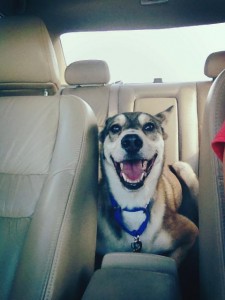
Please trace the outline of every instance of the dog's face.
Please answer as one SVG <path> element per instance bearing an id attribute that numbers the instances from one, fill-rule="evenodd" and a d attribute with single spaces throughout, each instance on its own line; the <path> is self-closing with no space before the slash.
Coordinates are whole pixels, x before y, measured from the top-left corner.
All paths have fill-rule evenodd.
<path id="1" fill-rule="evenodd" d="M 172 106 L 165 111 L 153 116 L 149 114 L 137 112 L 120 114 L 107 119 L 105 127 L 100 135 L 100 139 L 103 145 L 102 156 L 104 168 L 109 170 L 107 175 L 111 177 L 117 177 L 124 188 L 131 190 L 137 190 L 141 188 L 147 180 L 157 164 L 163 164 L 164 152 L 164 141 L 166 135 L 162 126 L 167 119 L 167 115 L 172 110 Z"/>

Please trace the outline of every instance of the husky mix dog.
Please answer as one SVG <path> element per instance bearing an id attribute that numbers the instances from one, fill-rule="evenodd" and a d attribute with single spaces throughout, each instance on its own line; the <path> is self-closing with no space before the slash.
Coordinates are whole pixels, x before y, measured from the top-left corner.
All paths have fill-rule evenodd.
<path id="1" fill-rule="evenodd" d="M 164 141 L 167 136 L 164 130 L 164 125 L 173 107 L 169 107 L 168 109 L 154 116 L 142 112 L 123 113 L 107 119 L 104 129 L 100 134 L 100 140 L 102 144 L 101 154 L 102 174 L 98 207 L 98 231 L 97 254 L 103 255 L 109 252 L 120 252 L 127 251 L 165 254 L 175 259 L 178 264 L 182 261 L 188 251 L 192 246 L 198 234 L 198 228 L 190 219 L 178 213 L 182 200 L 182 189 L 179 178 L 185 183 L 191 195 L 196 198 L 198 190 L 198 181 L 191 167 L 186 163 L 179 161 L 169 166 L 164 163 Z"/>

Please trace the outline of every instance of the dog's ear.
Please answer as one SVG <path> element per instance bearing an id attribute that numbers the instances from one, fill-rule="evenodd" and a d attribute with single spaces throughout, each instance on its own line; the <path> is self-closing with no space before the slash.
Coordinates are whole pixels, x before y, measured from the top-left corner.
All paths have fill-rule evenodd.
<path id="1" fill-rule="evenodd" d="M 155 117 L 159 120 L 161 124 L 166 124 L 169 116 L 172 111 L 174 106 L 170 106 L 170 107 L 166 109 L 166 110 L 159 113 L 154 116 Z"/>
<path id="2" fill-rule="evenodd" d="M 167 123 L 169 116 L 173 109 L 173 106 L 171 106 L 164 111 L 159 113 L 154 116 L 161 124 L 162 133 L 164 141 L 165 140 L 166 140 L 168 136 L 166 132 L 165 134 L 164 127 L 164 125 Z"/>

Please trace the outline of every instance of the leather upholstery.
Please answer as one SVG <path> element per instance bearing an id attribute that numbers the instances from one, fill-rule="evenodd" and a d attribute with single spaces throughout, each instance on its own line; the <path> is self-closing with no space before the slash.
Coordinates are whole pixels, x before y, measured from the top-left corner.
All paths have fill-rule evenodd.
<path id="1" fill-rule="evenodd" d="M 108 114 L 109 102 L 112 86 L 113 85 L 108 84 L 110 77 L 109 69 L 107 64 L 105 61 L 97 60 L 87 60 L 83 61 L 78 61 L 71 64 L 66 68 L 65 73 L 65 80 L 70 85 L 62 90 L 62 94 L 67 95 L 75 95 L 82 98 L 84 100 L 91 106 L 97 118 L 98 125 L 101 130 L 104 125 L 106 119 Z M 117 101 L 117 93 L 112 101 Z"/>
<path id="2" fill-rule="evenodd" d="M 52 96 L 26 96 L 0 97 L 0 240 L 0 299 L 80 299 L 93 271 L 96 241 L 96 202 L 98 170 L 98 151 L 96 119 L 90 107 L 78 97 L 58 95 Z M 26 29 L 22 38 L 12 45 L 16 48 L 12 51 L 16 54 L 17 44 L 19 50 L 25 47 L 24 42 L 27 32 L 29 41 L 33 24 L 37 32 L 42 32 L 42 40 L 36 35 L 35 49 L 37 53 L 41 53 L 37 40 L 41 41 L 40 48 L 46 49 L 50 43 L 49 37 L 43 23 L 36 20 L 17 19 L 9 22 L 10 30 L 22 28 Z M 32 73 L 34 64 L 28 59 L 27 64 L 21 72 L 21 79 Z M 9 74 L 5 73 L 7 80 L 16 81 L 19 74 L 17 69 L 13 75 L 13 62 Z M 45 65 L 52 71 L 55 67 L 49 63 L 55 60 L 47 57 Z M 7 48 L 3 49 L 1 42 L 0 50 L 2 56 L 10 60 L 10 56 L 6 56 Z M 57 72 L 48 78 L 54 86 Z M 40 70 L 32 79 L 34 83 L 41 74 Z M 27 51 L 34 51 L 33 47 L 27 43 Z M 4 76 L 1 72 L 1 79 L 4 83 Z M 43 82 L 45 82 L 45 72 L 43 72 Z M 27 53 L 27 57 L 32 57 L 32 54 Z M 14 69 L 18 68 L 14 61 Z M 4 23 L 4 29 L 8 28 Z"/>
<path id="3" fill-rule="evenodd" d="M 129 111 L 143 111 L 154 114 L 174 104 L 175 108 L 167 125 L 166 129 L 169 134 L 168 140 L 166 140 L 166 157 L 169 164 L 179 159 L 190 163 L 197 175 L 198 174 L 199 164 L 199 144 L 201 140 L 201 135 L 203 123 L 203 115 L 208 92 L 212 84 L 211 81 L 187 83 L 164 84 L 121 84 L 117 86 L 117 92 L 114 94 L 115 87 L 111 84 L 92 86 L 90 85 L 99 81 L 95 77 L 105 72 L 104 62 L 91 60 L 72 63 L 67 69 L 65 75 L 70 86 L 63 89 L 63 94 L 73 94 L 80 97 L 90 104 L 96 115 L 98 121 L 98 125 L 101 130 L 107 117 L 117 113 Z M 225 51 L 221 51 L 210 54 L 206 60 L 204 69 L 205 75 L 211 78 L 216 78 L 225 66 Z M 84 85 L 81 87 L 71 86 L 79 83 Z M 113 114 L 111 108 L 113 106 Z"/>
<path id="4" fill-rule="evenodd" d="M 92 86 L 72 87 L 63 89 L 62 94 L 65 95 L 74 95 L 79 97 L 86 101 L 92 108 L 95 113 L 98 123 L 99 128 L 103 128 L 106 118 L 107 118 L 109 102 L 110 92 L 110 88 L 109 84 L 104 86 Z"/>
<path id="5" fill-rule="evenodd" d="M 102 263 L 101 268 L 114 268 L 139 269 L 146 270 L 154 272 L 158 272 L 167 273 L 177 278 L 177 266 L 175 260 L 171 258 L 159 255 L 142 253 L 121 253 L 117 252 L 119 253 L 114 253 L 106 254 L 103 259 Z"/>
<path id="6" fill-rule="evenodd" d="M 143 111 L 152 114 L 157 113 L 174 104 L 174 108 L 166 128 L 168 135 L 166 142 L 166 157 L 168 164 L 179 159 L 190 163 L 197 175 L 199 168 L 199 145 L 201 138 L 204 108 L 208 92 L 212 83 L 211 81 L 187 83 L 139 84 L 105 84 L 103 85 L 97 84 L 98 80 L 96 77 L 105 72 L 104 62 L 91 60 L 72 63 L 66 70 L 65 76 L 70 85 L 63 89 L 62 94 L 71 94 L 79 96 L 87 102 L 95 112 L 98 122 L 99 130 L 103 127 L 106 119 L 114 114 L 129 111 Z M 210 77 L 217 76 L 220 69 L 224 62 L 224 52 L 210 54 L 205 63 L 205 74 Z M 78 87 L 78 82 L 83 85 Z"/>
<path id="7" fill-rule="evenodd" d="M 224 190 L 222 165 L 212 150 L 210 145 L 217 132 L 224 121 L 225 111 L 225 71 L 223 71 L 214 82 L 210 90 L 206 104 L 206 109 L 204 118 L 201 147 L 200 150 L 200 176 L 199 215 L 200 237 L 199 243 L 200 249 L 200 269 L 201 299 L 208 300 L 214 299 L 219 300 L 225 299 L 225 272 L 224 263 L 225 259 L 224 244 L 225 231 L 224 220 L 225 213 L 224 196 Z"/>
<path id="8" fill-rule="evenodd" d="M 80 61 L 77 61 L 72 63 L 68 66 L 67 67 L 65 71 L 65 78 L 66 82 L 70 85 L 81 85 L 102 84 L 106 84 L 108 83 L 110 79 L 110 75 L 108 65 L 105 61 L 99 60 L 84 60 Z"/>
<path id="9" fill-rule="evenodd" d="M 225 67 L 225 51 L 218 51 L 220 52 L 215 52 L 210 54 L 207 58 L 205 64 L 204 71 L 205 75 L 211 78 L 215 79 Z"/>
<path id="10" fill-rule="evenodd" d="M 56 92 L 60 86 L 58 66 L 54 50 L 49 35 L 45 26 L 41 20 L 33 18 L 8 17 L 1 19 L 0 27 L 0 40 L 5 42 L 0 42 L 0 63 L 1 67 L 0 78 L 0 90 L 37 89 L 43 89 L 52 90 L 51 93 Z"/>
<path id="11" fill-rule="evenodd" d="M 180 299 L 179 287 L 177 275 L 177 269 L 175 261 L 170 258 L 157 255 L 134 253 L 113 253 L 105 256 L 102 265 L 101 269 L 96 271 L 90 282 L 84 295 L 83 300 L 104 299 L 116 299 L 120 300 L 127 299 L 151 299 L 156 300 L 160 299 L 169 300 L 176 300 Z"/>
<path id="12" fill-rule="evenodd" d="M 202 118 L 198 119 L 198 109 L 200 114 L 204 108 L 198 104 L 198 99 L 206 97 L 209 87 L 207 84 L 200 83 L 197 90 L 196 83 L 164 84 L 111 84 L 91 86 L 90 79 L 88 84 L 80 86 L 74 86 L 70 85 L 62 90 L 62 94 L 66 95 L 70 94 L 79 96 L 83 99 L 91 106 L 97 117 L 99 129 L 101 130 L 108 116 L 112 116 L 112 106 L 114 114 L 123 112 L 142 111 L 147 112 L 151 114 L 155 114 L 173 105 L 174 107 L 173 111 L 166 127 L 169 136 L 166 142 L 166 157 L 168 164 L 181 159 L 191 164 L 195 172 L 198 174 L 199 146 L 200 133 L 198 123 Z M 82 74 L 89 73 L 88 68 L 89 64 L 87 60 L 86 63 L 81 62 L 79 69 Z M 75 62 L 74 68 L 70 68 L 71 78 L 73 71 L 76 75 L 76 65 L 80 62 Z M 94 66 L 91 61 L 89 66 Z M 98 74 L 99 66 L 96 71 Z M 90 73 L 92 75 L 93 69 Z"/>
<path id="13" fill-rule="evenodd" d="M 93 276 L 91 281 L 86 291 L 82 300 L 97 300 L 101 299 L 114 300 L 123 300 L 125 299 L 134 300 L 138 299 L 143 300 L 147 299 L 156 300 L 162 299 L 167 300 L 180 300 L 178 284 L 174 277 L 169 274 L 157 272 L 145 271 L 140 269 L 104 268 L 106 269 L 97 270 Z"/>

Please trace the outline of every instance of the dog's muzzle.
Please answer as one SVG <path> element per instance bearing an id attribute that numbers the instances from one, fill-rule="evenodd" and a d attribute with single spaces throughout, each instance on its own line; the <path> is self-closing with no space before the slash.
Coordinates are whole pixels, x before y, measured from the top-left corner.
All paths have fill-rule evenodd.
<path id="1" fill-rule="evenodd" d="M 127 153 L 127 157 L 125 160 L 118 162 L 115 161 L 111 155 L 114 166 L 122 184 L 129 190 L 136 190 L 143 186 L 145 180 L 150 173 L 157 157 L 157 153 L 156 152 L 150 160 L 138 158 L 138 154 L 139 150 L 143 147 L 143 142 L 141 138 L 136 134 L 127 134 L 122 138 L 121 142 L 121 146 Z"/>

